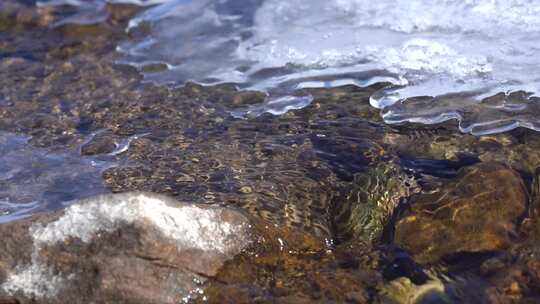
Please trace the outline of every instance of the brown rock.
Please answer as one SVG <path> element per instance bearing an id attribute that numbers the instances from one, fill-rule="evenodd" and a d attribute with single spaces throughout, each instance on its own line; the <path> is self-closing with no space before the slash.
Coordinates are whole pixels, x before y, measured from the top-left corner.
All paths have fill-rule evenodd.
<path id="1" fill-rule="evenodd" d="M 396 223 L 395 234 L 395 242 L 412 253 L 417 261 L 423 263 L 434 262 L 445 256 L 462 252 L 476 252 L 498 250 L 507 247 L 510 242 L 509 235 L 515 228 L 515 221 L 526 211 L 527 195 L 523 182 L 519 175 L 507 166 L 497 163 L 482 163 L 467 168 L 461 172 L 460 176 L 435 193 L 423 194 L 413 198 L 409 212 Z"/>
<path id="2" fill-rule="evenodd" d="M 536 240 L 527 240 L 523 243 L 521 243 L 500 254 L 497 258 L 497 267 L 491 267 L 490 272 L 482 272 L 484 277 L 492 287 L 486 293 L 496 300 L 489 303 L 539 303 L 540 299 L 540 247 Z"/>
<path id="3" fill-rule="evenodd" d="M 521 226 L 521 230 L 527 235 L 533 239 L 537 240 L 540 236 L 540 167 L 535 170 L 533 178 L 531 185 L 531 193 L 529 205 L 528 216 L 523 222 Z"/>
<path id="4" fill-rule="evenodd" d="M 210 277 L 215 276 L 222 265 L 237 254 L 251 242 L 248 233 L 249 222 L 240 212 L 227 208 L 183 204 L 165 196 L 135 192 L 130 193 L 103 195 L 83 200 L 63 211 L 35 216 L 29 219 L 0 226 L 3 241 L 0 245 L 0 302 L 6 301 L 50 303 L 177 303 L 190 298 L 203 297 L 203 283 Z"/>

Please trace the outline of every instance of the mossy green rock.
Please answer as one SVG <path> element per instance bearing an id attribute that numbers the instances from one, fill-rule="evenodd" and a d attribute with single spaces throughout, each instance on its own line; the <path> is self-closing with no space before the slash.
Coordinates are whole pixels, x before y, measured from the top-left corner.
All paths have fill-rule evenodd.
<path id="1" fill-rule="evenodd" d="M 382 163 L 364 173 L 356 174 L 353 188 L 342 201 L 337 202 L 335 210 L 334 225 L 339 236 L 344 239 L 351 239 L 369 242 L 375 242 L 381 239 L 384 228 L 391 217 L 395 209 L 404 198 L 408 197 L 419 189 L 414 179 L 404 174 L 396 164 L 392 162 Z"/>

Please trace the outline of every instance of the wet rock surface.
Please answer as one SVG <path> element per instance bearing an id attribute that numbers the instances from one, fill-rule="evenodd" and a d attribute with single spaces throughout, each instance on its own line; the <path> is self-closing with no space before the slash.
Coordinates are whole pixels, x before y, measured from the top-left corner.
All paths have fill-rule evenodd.
<path id="1" fill-rule="evenodd" d="M 210 277 L 215 276 L 222 264 L 240 252 L 250 244 L 249 222 L 244 215 L 231 209 L 182 203 L 168 197 L 145 193 L 125 193 L 98 196 L 81 201 L 60 212 L 35 216 L 29 219 L 1 226 L 5 238 L 2 250 L 2 298 L 25 302 L 68 303 L 107 302 L 113 301 L 147 303 L 176 303 L 203 295 L 199 287 Z M 11 236 L 7 237 L 6 231 L 11 231 Z"/>
<path id="2" fill-rule="evenodd" d="M 135 69 L 118 63 L 115 45 L 125 37 L 124 25 L 138 9 L 128 5 L 107 5 L 106 20 L 98 24 L 56 26 L 55 22 L 63 18 L 63 9 L 45 10 L 23 2 L 7 0 L 0 3 L 0 131 L 24 139 L 24 152 L 30 155 L 46 155 L 46 160 L 69 151 L 77 166 L 37 165 L 11 183 L 6 172 L 0 173 L 0 194 L 12 197 L 23 189 L 34 199 L 6 204 L 0 196 L 2 214 L 13 215 L 12 210 L 34 201 L 40 207 L 44 197 L 59 209 L 66 201 L 106 192 L 148 191 L 166 196 L 148 196 L 166 204 L 165 219 L 182 209 L 178 201 L 191 202 L 203 210 L 224 210 L 224 215 L 207 223 L 217 226 L 248 221 L 251 225 L 249 243 L 240 232 L 231 234 L 235 250 L 222 254 L 199 249 L 188 250 L 146 217 L 158 210 L 139 208 L 135 201 L 121 210 L 123 220 L 111 220 L 106 201 L 119 201 L 136 194 L 93 198 L 69 208 L 0 225 L 0 277 L 3 302 L 85 303 L 90 302 L 176 303 L 194 291 L 211 303 L 323 303 L 334 302 L 409 303 L 427 300 L 472 303 L 535 301 L 539 297 L 537 257 L 539 189 L 540 136 L 533 131 L 517 129 L 503 134 L 477 137 L 460 133 L 453 122 L 430 126 L 410 124 L 386 126 L 368 100 L 384 83 L 362 88 L 349 86 L 330 89 L 304 89 L 315 97 L 309 106 L 277 116 L 267 114 L 243 120 L 232 117 L 230 112 L 262 101 L 265 94 L 238 91 L 231 83 L 210 87 L 189 83 L 181 88 L 148 84 Z M 47 234 L 48 228 L 73 225 L 81 221 L 61 221 L 74 210 L 87 215 L 80 228 Z M 1 168 L 20 168 L 12 153 L 4 153 L 0 159 L 10 159 Z M 52 173 L 68 174 L 70 183 L 56 182 Z M 89 178 L 79 178 L 70 172 L 91 172 Z M 92 192 L 77 191 L 81 185 L 91 186 Z M 55 242 L 39 241 L 46 234 Z M 108 166 L 91 167 L 104 161 Z M 101 229 L 91 230 L 100 222 Z"/>
<path id="3" fill-rule="evenodd" d="M 407 175 L 396 165 L 391 162 L 385 162 L 371 169 L 366 172 L 360 173 L 356 176 L 354 182 L 356 185 L 343 199 L 343 201 L 339 200 L 335 203 L 336 207 L 334 211 L 336 217 L 334 220 L 337 237 L 344 240 L 351 239 L 367 242 L 380 242 L 383 235 L 383 230 L 390 221 L 397 207 L 409 197 L 420 189 L 413 178 Z"/>
<path id="4" fill-rule="evenodd" d="M 416 260 L 424 263 L 435 262 L 445 256 L 465 252 L 478 252 L 499 250 L 508 247 L 511 243 L 510 237 L 517 232 L 516 224 L 526 211 L 528 198 L 525 187 L 521 178 L 516 172 L 504 165 L 497 163 L 482 163 L 465 169 L 459 176 L 436 192 L 419 195 L 412 199 L 410 203 L 410 209 L 402 218 L 397 221 L 395 228 L 395 239 L 396 244 L 410 251 L 415 256 Z"/>

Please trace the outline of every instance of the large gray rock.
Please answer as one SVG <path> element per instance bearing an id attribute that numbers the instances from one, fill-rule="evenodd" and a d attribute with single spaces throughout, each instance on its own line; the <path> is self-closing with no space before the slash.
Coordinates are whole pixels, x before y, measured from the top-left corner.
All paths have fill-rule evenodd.
<path id="1" fill-rule="evenodd" d="M 239 212 L 229 208 L 204 206 L 182 203 L 161 195 L 135 192 L 131 193 L 102 195 L 83 200 L 62 211 L 39 215 L 21 221 L 0 225 L 0 233 L 3 241 L 0 245 L 0 301 L 15 302 L 73 303 L 106 302 L 155 303 L 178 303 L 194 297 L 204 297 L 203 283 L 210 277 L 214 276 L 223 263 L 242 251 L 250 243 L 248 219 Z"/>

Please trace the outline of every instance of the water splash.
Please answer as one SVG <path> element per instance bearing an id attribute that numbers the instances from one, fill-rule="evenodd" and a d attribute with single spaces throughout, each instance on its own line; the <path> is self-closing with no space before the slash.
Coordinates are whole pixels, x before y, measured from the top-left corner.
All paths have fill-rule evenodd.
<path id="1" fill-rule="evenodd" d="M 118 46 L 118 51 L 125 55 L 122 62 L 139 67 L 148 81 L 179 84 L 192 80 L 207 85 L 233 81 L 242 89 L 262 90 L 268 93 L 268 101 L 254 108 L 235 110 L 237 115 L 268 112 L 279 113 L 308 104 L 302 89 L 312 87 L 331 87 L 347 84 L 363 86 L 378 82 L 389 83 L 388 87 L 372 96 L 370 104 L 381 109 L 385 120 L 390 123 L 407 122 L 435 123 L 450 119 L 459 119 L 461 130 L 475 134 L 500 132 L 520 126 L 540 130 L 540 119 L 537 94 L 540 90 L 540 5 L 538 0 L 388 0 L 380 1 L 356 0 L 314 0 L 309 2 L 298 0 L 250 0 L 244 1 L 222 0 L 170 0 L 144 11 L 131 21 L 128 30 L 133 38 Z M 145 69 L 149 65 L 161 65 L 162 69 Z M 283 100 L 288 100 L 280 109 L 275 108 Z M 291 97 L 300 95 L 299 99 L 291 104 Z"/>

